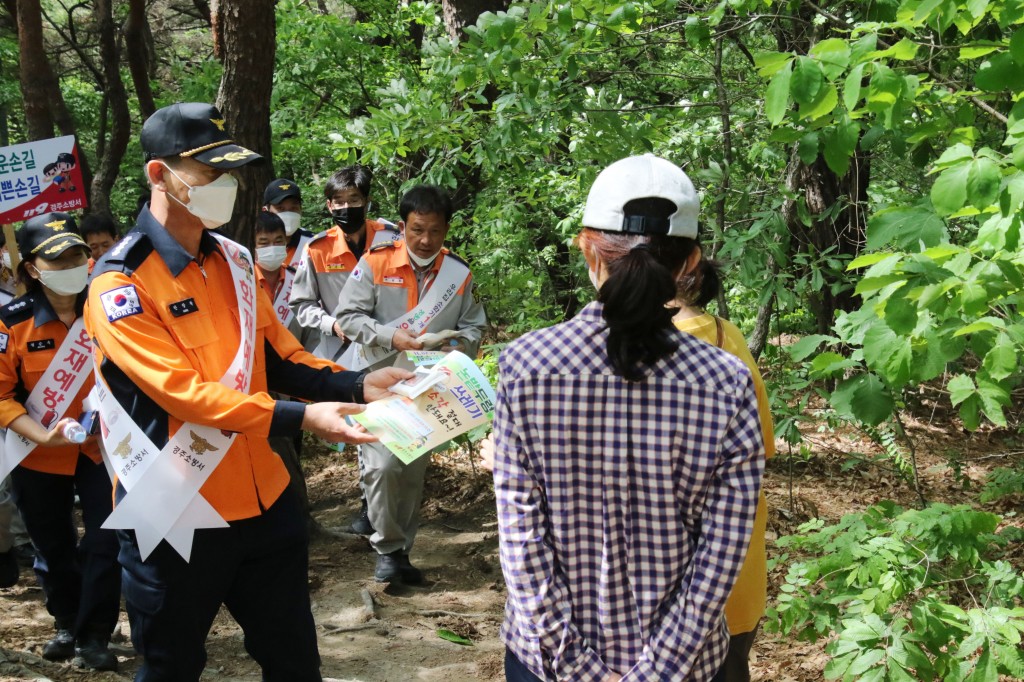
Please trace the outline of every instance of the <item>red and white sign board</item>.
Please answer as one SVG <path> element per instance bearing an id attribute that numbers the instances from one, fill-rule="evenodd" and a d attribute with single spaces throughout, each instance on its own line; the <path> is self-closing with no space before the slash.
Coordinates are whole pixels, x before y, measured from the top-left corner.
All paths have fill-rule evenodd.
<path id="1" fill-rule="evenodd" d="M 0 224 L 17 223 L 47 212 L 82 209 L 87 206 L 86 194 L 79 163 L 79 153 L 74 136 L 70 135 L 0 148 Z"/>

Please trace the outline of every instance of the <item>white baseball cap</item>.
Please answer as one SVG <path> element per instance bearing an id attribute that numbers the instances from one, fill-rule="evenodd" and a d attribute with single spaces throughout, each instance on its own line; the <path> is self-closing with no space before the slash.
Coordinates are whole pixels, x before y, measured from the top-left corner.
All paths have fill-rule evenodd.
<path id="1" fill-rule="evenodd" d="M 690 179 L 677 165 L 650 153 L 619 160 L 606 168 L 598 175 L 589 193 L 582 218 L 582 226 L 598 230 L 631 234 L 658 234 L 681 237 L 696 238 L 698 231 L 699 197 Z M 623 209 L 631 200 L 662 197 L 676 205 L 676 210 L 665 219 L 640 215 L 627 215 Z"/>

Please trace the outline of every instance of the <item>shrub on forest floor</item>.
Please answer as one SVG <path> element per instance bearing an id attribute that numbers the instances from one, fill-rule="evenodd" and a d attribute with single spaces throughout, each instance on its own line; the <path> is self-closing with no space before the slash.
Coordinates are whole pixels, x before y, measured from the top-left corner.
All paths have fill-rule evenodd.
<path id="1" fill-rule="evenodd" d="M 962 505 L 934 504 L 922 510 L 906 510 L 891 502 L 882 502 L 861 513 L 844 516 L 837 524 L 827 525 L 815 519 L 800 527 L 800 534 L 779 539 L 778 545 L 794 555 L 780 558 L 791 563 L 776 604 L 769 609 L 766 630 L 794 634 L 805 640 L 833 637 L 826 649 L 832 658 L 825 670 L 826 679 L 879 681 L 940 680 L 947 682 L 996 682 L 1000 673 L 1024 679 L 1024 655 L 1020 647 L 1024 623 L 1024 578 L 1018 569 L 999 557 L 1010 538 L 996 532 L 1000 517 Z"/>

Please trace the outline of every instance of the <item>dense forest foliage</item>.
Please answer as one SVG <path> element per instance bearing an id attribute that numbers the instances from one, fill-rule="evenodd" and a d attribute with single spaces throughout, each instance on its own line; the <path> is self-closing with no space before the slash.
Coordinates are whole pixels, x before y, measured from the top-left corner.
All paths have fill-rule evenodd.
<path id="1" fill-rule="evenodd" d="M 739 324 L 768 368 L 778 435 L 799 449 L 809 400 L 828 400 L 823 422 L 859 429 L 875 440 L 921 500 L 920 510 L 881 506 L 828 527 L 813 523 L 788 541 L 804 560 L 795 563 L 769 626 L 811 638 L 831 636 L 828 678 L 879 680 L 996 680 L 999 673 L 1024 678 L 1021 571 L 999 558 L 1002 547 L 1022 539 L 992 514 L 970 508 L 929 505 L 902 417 L 928 391 L 960 410 L 951 428 L 1021 430 L 1024 261 L 1021 221 L 1024 185 L 1024 3 L 1019 0 L 723 0 L 702 5 L 685 2 L 422 0 L 211 0 L 5 0 L 0 17 L 0 146 L 73 131 L 89 163 L 92 207 L 129 226 L 144 185 L 137 131 L 154 108 L 176 101 L 217 101 L 240 142 L 266 154 L 272 162 L 246 172 L 231 231 L 247 243 L 263 184 L 274 176 L 292 176 L 303 186 L 305 227 L 318 232 L 330 225 L 320 192 L 329 173 L 356 160 L 374 169 L 373 214 L 395 219 L 401 189 L 423 180 L 449 188 L 458 203 L 450 245 L 471 263 L 498 341 L 571 316 L 592 293 L 574 246 L 586 190 L 603 165 L 626 155 L 652 151 L 684 166 L 702 192 L 702 239 L 705 251 L 725 264 L 727 290 L 716 310 Z M 1024 472 L 1010 468 L 993 477 L 990 496 L 1021 494 Z M 800 338 L 788 345 L 768 341 L 784 335 Z"/>

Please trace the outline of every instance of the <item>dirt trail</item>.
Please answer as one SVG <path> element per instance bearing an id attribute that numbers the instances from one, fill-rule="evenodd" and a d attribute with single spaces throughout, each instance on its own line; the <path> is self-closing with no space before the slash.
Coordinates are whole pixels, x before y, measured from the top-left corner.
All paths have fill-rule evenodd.
<path id="1" fill-rule="evenodd" d="M 324 532 L 315 533 L 310 550 L 310 585 L 325 679 L 352 682 L 406 682 L 412 680 L 447 682 L 502 680 L 503 649 L 498 639 L 505 595 L 497 554 L 496 516 L 489 474 L 471 468 L 466 454 L 436 458 L 428 476 L 422 527 L 411 558 L 427 574 L 427 586 L 384 590 L 372 580 L 375 557 L 364 539 L 341 533 L 358 504 L 354 455 L 338 454 L 318 446 L 305 462 L 313 515 Z M 811 453 L 791 467 L 780 457 L 770 465 L 764 482 L 770 509 L 768 553 L 774 555 L 774 540 L 815 515 L 832 521 L 886 497 L 911 506 L 917 496 L 882 466 L 867 464 L 843 468 L 849 453 L 877 454 L 878 448 L 849 434 L 811 434 Z M 83 673 L 67 665 L 45 662 L 37 656 L 53 629 L 30 571 L 26 569 L 18 586 L 0 593 L 0 680 L 34 680 L 110 682 L 130 680 L 138 661 L 124 655 L 120 673 Z M 1006 437 L 950 435 L 926 423 L 911 422 L 925 488 L 931 500 L 962 502 L 974 498 L 985 473 L 995 466 L 1011 466 L 1015 457 L 991 458 L 992 453 L 1022 451 L 1021 444 Z M 762 633 L 754 646 L 754 680 L 785 682 L 820 680 L 826 660 L 822 643 L 812 645 Z M 221 611 L 208 638 L 209 661 L 203 679 L 218 682 L 259 680 L 258 668 L 244 651 L 241 633 L 228 614 Z M 449 642 L 436 635 L 443 628 L 473 640 L 472 647 Z M 1009 500 L 987 508 L 997 512 L 1008 512 L 1016 502 Z M 768 584 L 781 585 L 784 568 L 775 568 Z M 961 453 L 961 462 L 951 467 L 948 452 Z M 122 615 L 122 630 L 128 632 L 127 619 Z"/>

